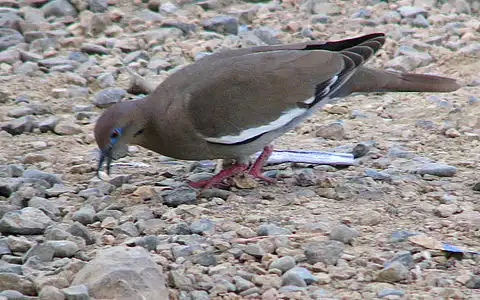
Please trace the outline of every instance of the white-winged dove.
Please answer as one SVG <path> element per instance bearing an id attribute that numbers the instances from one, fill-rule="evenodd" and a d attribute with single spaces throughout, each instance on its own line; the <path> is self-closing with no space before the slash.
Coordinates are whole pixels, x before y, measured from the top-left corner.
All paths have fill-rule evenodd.
<path id="1" fill-rule="evenodd" d="M 430 75 L 391 72 L 366 68 L 362 65 L 381 48 L 385 41 L 384 33 L 376 33 L 349 39 L 330 42 L 315 41 L 304 43 L 235 49 L 217 52 L 173 73 L 158 86 L 153 93 L 137 101 L 120 102 L 108 108 L 98 120 L 95 129 L 95 137 L 101 152 L 98 169 L 100 170 L 106 158 L 108 173 L 112 162 L 118 152 L 128 144 L 136 144 L 169 157 L 186 160 L 222 159 L 235 159 L 236 163 L 230 168 L 223 170 L 208 180 L 191 183 L 194 187 L 209 187 L 236 173 L 246 171 L 258 178 L 272 181 L 261 174 L 262 166 L 272 151 L 271 142 L 278 137 L 298 124 L 313 112 L 333 98 L 346 96 L 354 92 L 392 91 L 399 92 L 450 92 L 458 89 L 459 85 L 453 79 Z M 262 153 L 249 170 L 249 156 L 263 148 Z"/>

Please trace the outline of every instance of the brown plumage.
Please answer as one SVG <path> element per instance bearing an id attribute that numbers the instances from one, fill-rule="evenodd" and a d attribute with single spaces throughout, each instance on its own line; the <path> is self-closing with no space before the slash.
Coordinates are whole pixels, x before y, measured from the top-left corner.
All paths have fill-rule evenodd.
<path id="1" fill-rule="evenodd" d="M 103 158 L 108 158 L 107 165 L 120 149 L 128 144 L 136 144 L 170 157 L 188 160 L 231 158 L 237 161 L 235 172 L 247 169 L 249 156 L 267 146 L 275 139 L 298 124 L 315 110 L 333 98 L 346 96 L 354 92 L 392 91 L 397 92 L 449 92 L 460 88 L 454 79 L 437 76 L 391 72 L 366 68 L 362 65 L 377 52 L 385 42 L 385 34 L 377 33 L 355 38 L 332 42 L 312 42 L 286 45 L 266 46 L 227 50 L 212 54 L 172 74 L 159 85 L 153 93 L 138 101 L 118 103 L 107 109 L 98 120 L 95 129 L 95 136 L 102 153 L 99 168 L 103 165 Z M 212 180 L 198 184 L 208 186 L 231 174 L 226 171 Z M 264 161 L 256 163 L 252 175 L 259 176 L 259 165 Z"/>

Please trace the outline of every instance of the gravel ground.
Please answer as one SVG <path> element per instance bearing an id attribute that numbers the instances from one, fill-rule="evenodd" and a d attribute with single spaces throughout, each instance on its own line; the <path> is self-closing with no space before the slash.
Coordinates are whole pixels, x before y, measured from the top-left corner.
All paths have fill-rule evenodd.
<path id="1" fill-rule="evenodd" d="M 478 180 L 480 144 L 480 2 L 475 0 L 349 1 L 305 0 L 266 1 L 210 0 L 203 1 L 133 0 L 0 0 L 0 285 L 0 299 L 398 299 L 480 299 L 480 254 L 443 252 L 437 244 L 443 242 L 473 251 L 480 251 L 480 184 Z M 345 168 L 303 164 L 280 164 L 265 168 L 279 180 L 272 186 L 240 179 L 229 191 L 215 189 L 199 194 L 184 185 L 185 178 L 199 178 L 214 171 L 210 164 L 175 161 L 138 147 L 130 147 L 129 155 L 117 161 L 110 179 L 104 182 L 95 177 L 97 151 L 93 135 L 94 120 L 111 103 L 140 97 L 177 69 L 221 48 L 286 43 L 313 39 L 332 40 L 373 32 L 385 32 L 388 37 L 386 44 L 369 66 L 405 71 L 440 74 L 460 79 L 462 89 L 448 94 L 413 93 L 354 95 L 327 106 L 276 142 L 277 149 L 309 149 L 357 153 L 356 165 Z"/>

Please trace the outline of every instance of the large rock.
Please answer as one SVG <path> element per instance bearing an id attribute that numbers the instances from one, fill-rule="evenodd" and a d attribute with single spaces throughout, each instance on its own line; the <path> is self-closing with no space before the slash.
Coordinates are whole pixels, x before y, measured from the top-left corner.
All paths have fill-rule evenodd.
<path id="1" fill-rule="evenodd" d="M 108 249 L 101 252 L 81 270 L 77 273 L 73 281 L 72 285 L 76 285 L 85 284 L 88 288 L 89 293 L 91 297 L 101 299 L 155 299 L 157 300 L 168 299 L 168 291 L 165 284 L 165 279 L 161 267 L 157 265 L 151 257 L 148 251 L 140 247 L 129 248 L 121 246 L 117 246 Z"/>
<path id="2" fill-rule="evenodd" d="M 0 220 L 0 232 L 6 234 L 10 233 L 13 234 L 20 234 L 29 235 L 42 234 L 45 230 L 53 221 L 39 209 L 31 207 L 27 207 L 20 210 L 9 212 L 4 215 Z"/>

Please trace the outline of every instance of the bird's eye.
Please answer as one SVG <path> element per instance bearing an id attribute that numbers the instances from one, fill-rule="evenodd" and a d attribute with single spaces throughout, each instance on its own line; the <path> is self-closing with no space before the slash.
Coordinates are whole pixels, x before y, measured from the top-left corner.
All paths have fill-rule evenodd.
<path id="1" fill-rule="evenodd" d="M 143 133 L 144 131 L 144 129 L 141 129 L 135 133 L 134 136 L 137 136 Z"/>
<path id="2" fill-rule="evenodd" d="M 110 135 L 110 139 L 116 139 L 120 136 L 121 132 L 120 129 L 116 128 L 114 128 L 111 133 Z"/>

